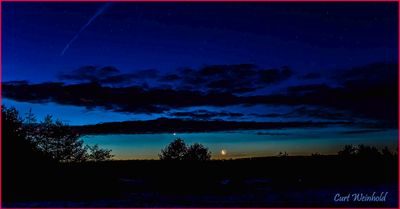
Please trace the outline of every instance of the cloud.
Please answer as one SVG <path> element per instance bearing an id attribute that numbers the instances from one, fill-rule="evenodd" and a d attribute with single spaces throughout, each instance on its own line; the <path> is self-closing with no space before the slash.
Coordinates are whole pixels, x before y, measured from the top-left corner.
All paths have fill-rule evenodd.
<path id="1" fill-rule="evenodd" d="M 115 85 L 139 83 L 143 81 L 143 79 L 151 79 L 158 76 L 158 71 L 154 69 L 140 70 L 136 71 L 133 73 L 121 73 L 120 70 L 114 67 L 110 66 L 101 67 L 97 66 L 92 66 L 84 66 L 82 67 L 67 73 L 62 73 L 59 75 L 59 79 L 72 81 L 83 82 L 98 83 L 102 85 Z"/>
<path id="2" fill-rule="evenodd" d="M 177 90 L 186 89 L 205 92 L 226 93 L 238 94 L 243 93 L 250 92 L 267 87 L 269 85 L 277 83 L 287 79 L 292 75 L 292 71 L 287 66 L 280 69 L 259 69 L 256 65 L 250 64 L 238 64 L 234 65 L 214 65 L 206 66 L 197 70 L 188 68 L 179 69 L 173 72 L 162 74 L 155 69 L 139 70 L 129 73 L 121 73 L 117 68 L 110 66 L 103 67 L 95 66 L 85 66 L 77 69 L 71 72 L 64 72 L 58 77 L 63 81 L 70 81 L 98 83 L 102 85 L 142 85 L 146 86 L 148 81 L 155 87 L 169 86 Z"/>
<path id="3" fill-rule="evenodd" d="M 303 107 L 299 107 L 288 113 L 288 116 L 294 117 L 305 116 L 316 118 L 332 120 L 351 120 L 354 118 L 350 113 L 342 111 L 330 109 L 328 108 L 323 108 L 319 107 L 315 108 Z"/>
<path id="4" fill-rule="evenodd" d="M 320 78 L 323 76 L 320 73 L 316 72 L 309 72 L 311 73 L 307 73 L 298 77 L 301 79 L 304 80 L 311 80 Z"/>
<path id="5" fill-rule="evenodd" d="M 92 125 L 77 126 L 73 127 L 78 132 L 85 135 L 96 134 L 119 134 L 123 133 L 127 134 L 130 133 L 134 134 L 145 133 L 163 133 L 180 132 L 178 133 L 191 132 L 193 133 L 198 132 L 226 131 L 249 130 L 266 130 L 290 128 L 319 127 L 324 127 L 332 125 L 351 125 L 350 123 L 336 122 L 255 122 L 223 121 L 213 120 L 209 121 L 201 120 L 190 120 L 176 119 L 160 118 L 155 120 L 139 121 L 111 122 Z"/>
<path id="6" fill-rule="evenodd" d="M 203 67 L 198 70 L 187 68 L 179 70 L 178 73 L 168 74 L 160 78 L 160 81 L 165 82 L 173 82 L 178 89 L 194 89 L 209 92 L 228 93 L 237 94 L 250 92 L 267 87 L 269 85 L 278 83 L 287 79 L 292 76 L 292 71 L 287 66 L 280 69 L 259 69 L 256 65 L 250 64 L 236 64 L 234 65 L 211 65 Z"/>
<path id="7" fill-rule="evenodd" d="M 155 88 L 148 89 L 141 86 L 113 87 L 103 86 L 98 83 L 91 83 L 69 84 L 54 82 L 37 84 L 21 83 L 23 84 L 7 82 L 3 84 L 3 96 L 18 101 L 36 103 L 53 102 L 66 105 L 82 106 L 88 109 L 99 108 L 120 112 L 145 113 L 159 113 L 174 108 L 211 105 L 209 106 L 223 106 L 227 105 L 240 104 L 239 98 L 230 94 L 219 94 L 209 93 L 207 94 L 196 91 L 186 90 L 179 90 Z"/>
<path id="8" fill-rule="evenodd" d="M 250 114 L 253 116 L 260 117 L 272 118 L 279 117 L 284 117 L 288 114 L 286 113 L 271 113 L 263 114 L 255 113 Z"/>
<path id="9" fill-rule="evenodd" d="M 160 82 L 174 82 L 181 79 L 181 76 L 180 76 L 176 74 L 169 74 L 161 76 L 158 80 Z"/>
<path id="10" fill-rule="evenodd" d="M 325 83 L 302 85 L 294 85 L 287 87 L 285 91 L 272 94 L 244 95 L 238 93 L 260 88 L 263 83 L 271 84 L 279 82 L 287 78 L 292 74 L 290 70 L 285 68 L 281 69 L 259 70 L 252 65 L 235 65 L 213 66 L 206 67 L 199 70 L 183 69 L 175 74 L 162 75 L 154 70 L 146 70 L 126 75 L 111 67 L 102 68 L 86 67 L 61 76 L 65 79 L 72 79 L 81 82 L 77 84 L 70 84 L 55 82 L 32 84 L 25 82 L 3 82 L 3 96 L 10 99 L 35 103 L 54 102 L 60 104 L 72 105 L 85 107 L 89 109 L 100 108 L 111 111 L 137 113 L 171 113 L 174 109 L 176 116 L 187 117 L 216 117 L 215 114 L 222 116 L 224 113 L 197 112 L 191 113 L 177 112 L 177 108 L 208 106 L 224 107 L 234 105 L 280 105 L 293 106 L 294 110 L 284 113 L 270 113 L 270 117 L 306 116 L 336 120 L 358 117 L 379 121 L 382 126 L 397 127 L 398 92 L 397 69 L 397 64 L 379 63 L 337 72 L 334 86 Z M 112 78 L 119 82 L 118 76 L 131 78 L 144 78 L 165 79 L 171 82 L 179 82 L 174 84 L 146 87 L 142 85 L 109 86 L 102 83 L 111 83 Z M 297 108 L 300 104 L 304 108 Z"/>
<path id="11" fill-rule="evenodd" d="M 262 135 L 277 136 L 287 136 L 290 134 L 286 133 L 281 133 L 267 132 L 257 132 L 256 135 Z"/>
<path id="12" fill-rule="evenodd" d="M 377 132 L 381 132 L 386 130 L 382 129 L 362 129 L 362 130 L 346 131 L 341 132 L 341 134 L 349 135 L 358 134 L 372 133 Z"/>
<path id="13" fill-rule="evenodd" d="M 318 107 L 314 107 L 300 106 L 302 107 L 297 107 L 285 113 L 274 113 L 260 114 L 258 113 L 250 114 L 256 117 L 277 118 L 277 117 L 284 118 L 293 118 L 306 117 L 318 119 L 331 120 L 349 121 L 353 121 L 355 116 L 348 112 L 334 109 L 330 108 L 321 107 L 317 106 Z"/>
<path id="14" fill-rule="evenodd" d="M 185 111 L 175 112 L 169 113 L 170 116 L 178 118 L 194 120 L 211 120 L 225 118 L 239 118 L 244 116 L 244 114 L 243 113 L 231 112 L 226 112 L 222 111 L 218 112 L 205 110 L 198 110 L 194 111 L 189 111 L 191 112 Z"/>
<path id="15" fill-rule="evenodd" d="M 117 68 L 109 66 L 105 67 L 91 66 L 84 66 L 82 67 L 77 69 L 72 71 L 73 72 L 63 73 L 58 76 L 62 80 L 68 80 L 81 82 L 104 83 L 104 84 L 115 83 L 119 83 L 130 82 L 131 78 L 130 74 L 128 76 L 120 73 L 120 72 Z"/>
<path id="16" fill-rule="evenodd" d="M 338 72 L 335 78 L 335 86 L 330 86 L 324 83 L 316 84 L 289 86 L 286 93 L 282 93 L 271 95 L 254 96 L 247 99 L 247 103 L 254 104 L 295 105 L 305 105 L 318 106 L 324 108 L 333 108 L 336 110 L 332 116 L 342 116 L 336 111 L 347 111 L 350 117 L 355 117 L 366 118 L 379 121 L 381 126 L 392 127 L 397 127 L 398 117 L 397 119 L 398 103 L 398 65 L 389 63 L 377 63 Z M 307 112 L 310 114 L 317 116 L 322 114 L 317 112 Z"/>
<path id="17" fill-rule="evenodd" d="M 311 93 L 317 91 L 326 91 L 332 88 L 327 85 L 328 84 L 307 84 L 309 85 L 305 85 L 291 86 L 287 88 L 287 89 L 290 94 L 298 94 Z"/>
<path id="18" fill-rule="evenodd" d="M 391 63 L 380 62 L 376 63 L 372 63 L 367 65 L 355 67 L 340 72 L 331 77 L 341 82 L 358 82 L 356 81 L 368 82 L 365 84 L 381 83 L 387 81 L 392 82 L 397 81 L 397 77 L 398 73 L 397 66 L 399 66 L 395 63 Z"/>

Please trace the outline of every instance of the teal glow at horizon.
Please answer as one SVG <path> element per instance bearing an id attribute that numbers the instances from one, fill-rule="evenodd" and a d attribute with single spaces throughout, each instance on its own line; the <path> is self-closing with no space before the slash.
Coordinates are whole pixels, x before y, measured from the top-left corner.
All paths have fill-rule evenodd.
<path id="1" fill-rule="evenodd" d="M 286 152 L 290 155 L 309 155 L 313 153 L 328 154 L 336 154 L 344 145 L 349 144 L 356 145 L 360 144 L 373 145 L 380 149 L 386 146 L 394 150 L 397 146 L 397 130 L 390 130 L 378 132 L 361 134 L 344 134 L 340 132 L 355 130 L 354 128 L 334 127 L 335 128 L 317 128 L 276 130 L 239 131 L 231 132 L 191 133 L 180 133 L 148 134 L 135 134 L 105 135 L 87 136 L 83 137 L 84 141 L 90 145 L 97 144 L 104 148 L 111 149 L 117 160 L 138 159 L 158 159 L 158 155 L 163 148 L 170 142 L 177 138 L 182 138 L 188 145 L 197 142 L 203 144 L 209 148 L 212 153 L 212 159 L 222 159 L 269 156 L 275 156 L 280 152 Z M 227 155 L 221 155 L 221 150 L 227 150 Z M 259 132 L 273 134 L 271 135 L 258 135 Z"/>

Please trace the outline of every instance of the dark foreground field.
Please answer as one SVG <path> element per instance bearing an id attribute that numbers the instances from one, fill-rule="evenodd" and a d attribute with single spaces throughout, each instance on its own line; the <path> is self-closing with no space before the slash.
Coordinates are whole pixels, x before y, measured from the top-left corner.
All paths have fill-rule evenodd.
<path id="1" fill-rule="evenodd" d="M 113 161 L 97 163 L 63 164 L 47 164 L 27 165 L 8 171 L 3 171 L 3 207 L 397 207 L 398 197 L 398 170 L 397 157 L 384 157 L 370 158 L 329 156 L 287 157 L 276 157 L 236 160 L 199 162 L 135 161 Z M 378 196 L 383 192 L 388 192 L 386 200 L 382 202 L 363 202 L 353 201 L 351 197 L 349 202 L 334 202 L 334 196 L 339 193 L 343 195 L 364 193 L 370 196 L 374 191 Z"/>

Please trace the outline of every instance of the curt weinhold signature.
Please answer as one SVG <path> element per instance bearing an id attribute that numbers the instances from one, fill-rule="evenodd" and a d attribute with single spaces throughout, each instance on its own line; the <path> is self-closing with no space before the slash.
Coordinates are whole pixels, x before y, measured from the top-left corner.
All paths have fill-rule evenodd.
<path id="1" fill-rule="evenodd" d="M 344 195 L 343 195 L 339 193 L 335 194 L 334 199 L 335 202 L 351 202 L 349 201 L 358 202 L 385 202 L 388 194 L 388 192 L 383 192 L 379 193 L 373 192 L 372 194 L 360 193 L 351 193 Z"/>

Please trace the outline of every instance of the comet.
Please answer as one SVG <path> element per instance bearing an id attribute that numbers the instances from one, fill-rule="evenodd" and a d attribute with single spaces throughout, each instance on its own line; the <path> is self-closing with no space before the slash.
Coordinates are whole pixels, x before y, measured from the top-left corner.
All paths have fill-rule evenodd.
<path id="1" fill-rule="evenodd" d="M 95 19 L 103 13 L 110 7 L 111 3 L 112 2 L 107 2 L 109 3 L 106 3 L 99 8 L 98 8 L 96 12 L 80 29 L 66 45 L 63 49 L 60 55 L 61 56 L 63 56 L 69 48 L 71 45 L 79 36 Z"/>

